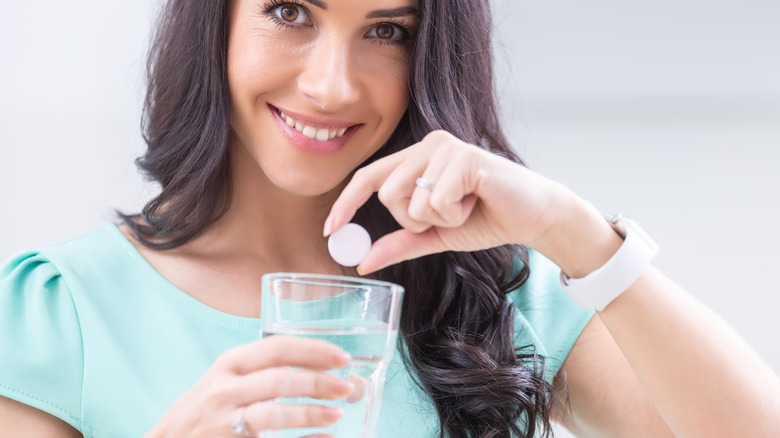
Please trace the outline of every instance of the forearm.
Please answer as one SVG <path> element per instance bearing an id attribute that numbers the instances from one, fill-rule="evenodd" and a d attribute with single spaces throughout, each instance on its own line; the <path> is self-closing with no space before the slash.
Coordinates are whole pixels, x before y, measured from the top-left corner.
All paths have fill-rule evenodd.
<path id="1" fill-rule="evenodd" d="M 611 303 L 599 316 L 623 352 L 659 411 L 676 435 L 681 437 L 704 436 L 770 436 L 780 430 L 780 380 L 745 342 L 718 316 L 657 270 L 650 267 L 629 289 Z"/>
<path id="2" fill-rule="evenodd" d="M 630 364 L 654 405 L 677 436 L 768 436 L 780 430 L 780 380 L 736 333 L 718 316 L 657 270 L 651 267 L 633 284 L 600 313 L 601 320 Z M 623 241 L 592 206 L 574 196 L 561 199 L 568 207 L 560 211 L 569 211 L 551 229 L 558 230 L 554 237 L 546 239 L 547 246 L 543 249 L 571 278 L 585 276 L 608 260 Z"/>

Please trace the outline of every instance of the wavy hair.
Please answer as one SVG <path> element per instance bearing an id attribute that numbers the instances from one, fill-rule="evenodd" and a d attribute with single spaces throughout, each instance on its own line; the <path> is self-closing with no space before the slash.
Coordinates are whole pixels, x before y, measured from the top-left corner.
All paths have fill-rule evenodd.
<path id="1" fill-rule="evenodd" d="M 478 252 L 445 252 L 394 265 L 371 276 L 403 284 L 406 289 L 401 325 L 405 364 L 416 375 L 419 386 L 429 395 L 439 415 L 440 437 L 463 438 L 529 437 L 550 434 L 551 387 L 545 380 L 545 362 L 532 345 L 516 347 L 514 335 L 515 308 L 505 295 L 523 285 L 529 274 L 527 250 L 520 246 L 508 245 Z M 148 86 L 141 126 L 148 151 L 136 161 L 140 171 L 161 185 L 161 192 L 136 215 L 119 215 L 144 245 L 159 250 L 176 248 L 198 236 L 227 210 L 231 194 L 229 156 L 229 96 L 227 76 L 228 0 L 169 0 L 161 13 L 148 59 Z M 523 164 L 506 139 L 500 126 L 493 82 L 490 14 L 488 0 L 419 0 L 420 21 L 412 56 L 409 108 L 389 140 L 368 162 L 398 151 L 422 139 L 429 132 L 440 129 L 518 163 Z M 374 239 L 400 227 L 374 195 L 356 214 L 356 221 L 365 225 Z"/>

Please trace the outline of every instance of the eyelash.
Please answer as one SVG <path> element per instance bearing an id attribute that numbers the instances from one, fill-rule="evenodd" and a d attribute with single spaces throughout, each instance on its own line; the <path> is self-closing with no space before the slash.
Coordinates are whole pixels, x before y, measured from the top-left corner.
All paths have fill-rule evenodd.
<path id="1" fill-rule="evenodd" d="M 308 11 L 304 5 L 297 2 L 286 0 L 270 0 L 264 8 L 264 14 L 268 16 L 268 19 L 281 28 L 289 30 L 297 29 L 298 27 L 279 18 L 274 11 L 281 6 L 294 6 L 304 10 L 308 16 Z"/>
<path id="2" fill-rule="evenodd" d="M 300 26 L 286 22 L 278 17 L 274 11 L 281 6 L 294 6 L 303 10 L 305 14 L 309 15 L 308 9 L 302 4 L 295 1 L 285 0 L 271 0 L 264 6 L 264 14 L 267 15 L 268 19 L 280 28 L 287 30 L 298 30 Z M 405 45 L 414 39 L 414 33 L 408 24 L 402 20 L 390 18 L 384 21 L 374 24 L 374 27 L 384 24 L 389 24 L 401 31 L 403 35 L 398 40 L 387 40 L 380 38 L 373 38 L 378 43 L 384 45 Z"/>

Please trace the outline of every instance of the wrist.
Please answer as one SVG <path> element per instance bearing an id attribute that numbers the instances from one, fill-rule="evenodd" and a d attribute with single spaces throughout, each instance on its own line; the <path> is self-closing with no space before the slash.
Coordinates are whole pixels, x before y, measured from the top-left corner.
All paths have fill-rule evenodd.
<path id="1" fill-rule="evenodd" d="M 561 283 L 568 294 L 583 307 L 602 311 L 616 298 L 631 286 L 647 268 L 659 250 L 658 246 L 652 238 L 646 234 L 636 222 L 621 215 L 614 215 L 605 218 L 615 232 L 623 241 L 616 253 L 601 267 L 581 278 L 572 278 L 566 275 L 562 270 L 560 275 Z"/>
<path id="2" fill-rule="evenodd" d="M 535 248 L 552 261 L 570 278 L 580 278 L 589 274 L 605 264 L 617 251 L 624 240 L 617 234 L 595 207 L 571 193 L 557 201 L 563 206 L 553 209 L 562 212 L 552 219 L 545 234 Z"/>

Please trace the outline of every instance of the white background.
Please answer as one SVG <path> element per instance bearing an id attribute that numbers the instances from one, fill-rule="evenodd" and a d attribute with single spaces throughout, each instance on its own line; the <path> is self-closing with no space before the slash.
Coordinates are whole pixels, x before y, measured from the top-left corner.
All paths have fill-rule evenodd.
<path id="1" fill-rule="evenodd" d="M 621 212 L 635 218 L 663 247 L 655 264 L 725 318 L 776 371 L 780 371 L 779 320 L 780 283 L 777 279 L 780 237 L 780 84 L 780 4 L 775 0 L 658 0 L 653 2 L 591 1 L 493 0 L 499 94 L 511 139 L 533 169 L 565 183 L 606 213 Z M 24 248 L 60 241 L 81 234 L 112 218 L 114 208 L 137 211 L 155 190 L 137 174 L 132 160 L 144 151 L 139 128 L 145 51 L 158 2 L 80 1 L 0 2 L 0 151 L 0 260 Z"/>

